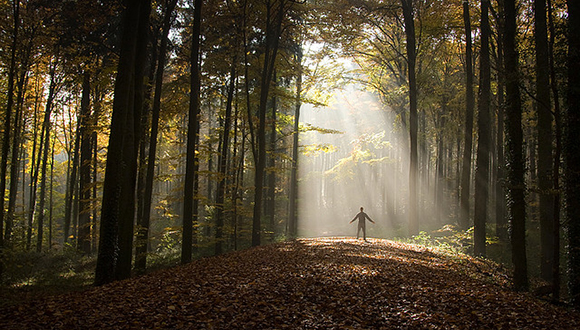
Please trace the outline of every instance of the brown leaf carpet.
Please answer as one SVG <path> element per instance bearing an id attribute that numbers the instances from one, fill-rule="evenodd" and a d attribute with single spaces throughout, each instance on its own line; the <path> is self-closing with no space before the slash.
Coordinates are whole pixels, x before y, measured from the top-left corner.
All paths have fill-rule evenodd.
<path id="1" fill-rule="evenodd" d="M 317 238 L 269 245 L 196 261 L 190 264 L 84 291 L 44 298 L 0 310 L 0 329 L 580 329 L 580 314 L 564 307 L 557 307 L 526 294 L 510 292 L 508 279 L 490 263 L 474 258 L 442 255 L 421 247 L 384 240 L 370 239 L 366 242 L 348 238 Z"/>

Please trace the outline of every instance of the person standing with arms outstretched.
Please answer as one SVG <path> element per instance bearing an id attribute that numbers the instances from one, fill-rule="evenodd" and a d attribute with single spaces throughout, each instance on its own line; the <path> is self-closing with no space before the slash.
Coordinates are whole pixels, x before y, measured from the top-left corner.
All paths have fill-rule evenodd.
<path id="1" fill-rule="evenodd" d="M 375 222 L 363 211 L 363 207 L 360 207 L 360 212 L 349 222 L 351 223 L 358 219 L 357 240 L 359 237 L 359 235 L 361 228 L 363 232 L 363 238 L 366 242 L 366 219 L 367 219 L 374 224 Z"/>

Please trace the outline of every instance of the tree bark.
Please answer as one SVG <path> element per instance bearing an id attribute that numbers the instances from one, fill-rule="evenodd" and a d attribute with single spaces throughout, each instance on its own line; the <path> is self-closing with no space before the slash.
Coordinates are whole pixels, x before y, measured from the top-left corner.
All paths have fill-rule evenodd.
<path id="1" fill-rule="evenodd" d="M 409 100 L 409 129 L 410 135 L 409 187 L 408 224 L 409 236 L 417 235 L 419 233 L 418 214 L 418 199 L 417 188 L 418 166 L 417 142 L 418 134 L 417 97 L 418 92 L 417 87 L 415 67 L 416 67 L 416 45 L 413 8 L 413 0 L 401 0 L 403 11 L 406 39 L 406 48 L 408 68 Z"/>
<path id="2" fill-rule="evenodd" d="M 0 256 L 4 245 L 4 221 L 5 215 L 4 200 L 6 188 L 6 175 L 7 171 L 10 142 L 10 133 L 12 130 L 12 113 L 14 93 L 14 83 L 16 68 L 16 53 L 18 42 L 18 34 L 20 22 L 19 13 L 20 1 L 13 1 L 13 17 L 14 21 L 10 60 L 10 65 L 8 69 L 8 80 L 7 99 L 6 110 L 4 118 L 4 131 L 2 139 L 2 145 L 0 165 Z M 0 262 L 0 275 L 2 271 L 2 265 Z"/>
<path id="3" fill-rule="evenodd" d="M 552 192 L 553 161 L 552 148 L 553 141 L 552 128 L 553 123 L 551 109 L 549 67 L 548 40 L 546 18 L 546 0 L 534 0 L 534 30 L 536 57 L 536 104 L 538 120 L 537 126 L 538 132 L 538 182 L 540 205 L 539 204 L 541 237 L 541 275 L 544 280 L 551 282 L 552 278 L 554 240 L 553 234 L 554 218 L 554 200 Z"/>
<path id="4" fill-rule="evenodd" d="M 522 112 L 519 85 L 519 67 L 516 41 L 517 27 L 516 21 L 517 15 L 515 0 L 504 0 L 505 20 L 504 42 L 506 82 L 506 113 L 507 171 L 507 182 L 509 217 L 511 228 L 512 261 L 514 266 L 514 288 L 518 291 L 524 291 L 528 289 L 529 284 L 528 280 L 525 231 L 526 214 L 525 187 L 524 175 L 525 171 L 525 163 L 523 151 Z"/>
<path id="5" fill-rule="evenodd" d="M 473 85 L 473 60 L 472 51 L 471 28 L 469 8 L 469 0 L 463 0 L 463 16 L 465 29 L 466 45 L 465 54 L 466 60 L 465 72 L 466 78 L 466 101 L 465 116 L 464 139 L 464 145 L 462 163 L 460 198 L 460 216 L 459 221 L 461 228 L 466 229 L 469 227 L 469 212 L 470 208 L 469 204 L 470 194 L 471 170 L 472 145 L 473 135 L 474 98 Z"/>
<path id="6" fill-rule="evenodd" d="M 191 64 L 190 96 L 188 129 L 187 134 L 187 151 L 186 168 L 184 188 L 183 219 L 183 233 L 182 244 L 181 263 L 184 264 L 191 262 L 192 258 L 193 232 L 193 226 L 197 221 L 197 210 L 194 210 L 194 204 L 197 197 L 197 157 L 195 153 L 198 147 L 199 118 L 200 80 L 200 69 L 199 50 L 201 26 L 201 14 L 202 0 L 195 0 L 194 9 L 194 18 L 192 36 L 192 45 L 190 58 Z"/>
<path id="7" fill-rule="evenodd" d="M 218 156 L 218 179 L 216 195 L 216 211 L 215 254 L 219 255 L 223 253 L 223 243 L 224 239 L 223 234 L 225 207 L 225 200 L 227 177 L 227 162 L 229 155 L 230 144 L 229 141 L 231 123 L 233 98 L 236 78 L 236 56 L 234 56 L 231 66 L 230 77 L 230 83 L 228 89 L 225 114 L 223 124 L 223 131 L 221 141 L 220 152 Z"/>
<path id="8" fill-rule="evenodd" d="M 139 123 L 135 102 L 136 74 L 138 61 L 137 56 L 140 30 L 144 27 L 148 27 L 148 15 L 151 1 L 127 0 L 123 20 L 123 34 L 116 81 L 114 101 L 104 186 L 101 219 L 99 249 L 95 277 L 95 284 L 100 285 L 130 276 L 133 228 L 136 167 L 136 136 L 136 127 Z M 142 34 L 141 40 L 146 39 Z"/>
<path id="9" fill-rule="evenodd" d="M 80 178 L 79 183 L 80 187 L 79 210 L 80 208 L 77 242 L 77 246 L 79 250 L 86 254 L 90 254 L 91 250 L 90 223 L 91 212 L 90 208 L 91 188 L 91 167 L 92 161 L 91 138 L 91 125 L 90 92 L 91 88 L 90 79 L 90 73 L 86 71 L 83 78 L 83 89 L 81 103 L 81 109 L 79 119 L 81 123 L 79 133 L 81 138 L 80 157 Z"/>
<path id="10" fill-rule="evenodd" d="M 301 43 L 300 39 L 296 56 L 297 73 L 296 80 L 295 112 L 294 119 L 293 136 L 292 153 L 291 172 L 289 192 L 289 208 L 288 231 L 288 235 L 291 240 L 297 237 L 297 213 L 298 191 L 298 182 L 297 178 L 298 168 L 299 127 L 299 120 L 302 101 L 301 97 L 302 89 L 302 60 L 303 56 Z"/>
<path id="11" fill-rule="evenodd" d="M 580 307 L 580 242 L 578 238 L 580 234 L 580 145 L 580 99 L 580 63 L 580 17 L 580 2 L 573 0 L 567 0 L 568 14 L 568 85 L 567 94 L 568 106 L 565 116 L 565 127 L 563 137 L 563 147 L 565 186 L 564 193 L 565 217 L 564 221 L 567 225 L 568 243 L 567 248 L 568 258 L 568 284 L 569 294 L 572 304 L 576 307 Z"/>
<path id="12" fill-rule="evenodd" d="M 266 41 L 264 61 L 262 69 L 260 88 L 260 99 L 258 113 L 258 128 L 256 134 L 258 146 L 254 182 L 254 204 L 252 228 L 252 246 L 257 246 L 261 244 L 261 216 L 263 201 L 263 187 L 266 153 L 266 138 L 265 134 L 267 103 L 274 68 L 278 50 L 278 46 L 281 33 L 282 22 L 286 8 L 286 0 L 279 0 L 277 10 L 273 18 L 271 12 L 274 6 L 270 0 L 267 2 L 266 35 Z"/>
<path id="13" fill-rule="evenodd" d="M 549 37 L 548 47 L 550 74 L 550 87 L 553 93 L 554 105 L 555 138 L 556 142 L 553 161 L 553 188 L 554 192 L 553 196 L 554 200 L 553 215 L 553 242 L 554 246 L 553 253 L 552 282 L 552 300 L 557 303 L 560 299 L 560 239 L 560 231 L 561 227 L 560 222 L 561 195 L 560 190 L 560 174 L 562 147 L 562 132 L 561 113 L 559 97 L 559 91 L 555 68 L 554 59 L 555 28 L 553 21 L 552 5 L 551 0 L 547 0 L 548 9 Z"/>
<path id="14" fill-rule="evenodd" d="M 489 39 L 490 35 L 490 30 L 488 14 L 490 4 L 488 0 L 481 0 L 481 37 L 480 60 L 480 79 L 478 109 L 478 139 L 475 178 L 474 225 L 474 254 L 477 256 L 486 256 L 486 235 L 487 207 L 489 192 L 489 172 L 491 140 L 490 89 L 490 82 L 491 78 L 490 69 Z"/>

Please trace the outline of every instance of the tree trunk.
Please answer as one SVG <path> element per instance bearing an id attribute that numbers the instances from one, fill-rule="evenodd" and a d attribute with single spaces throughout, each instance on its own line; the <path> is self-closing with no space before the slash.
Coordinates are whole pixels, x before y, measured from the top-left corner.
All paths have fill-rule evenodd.
<path id="1" fill-rule="evenodd" d="M 197 157 L 195 154 L 199 140 L 197 136 L 199 131 L 200 67 L 199 51 L 201 24 L 201 12 L 202 0 L 195 0 L 194 10 L 194 18 L 192 36 L 192 46 L 190 58 L 191 68 L 190 92 L 189 115 L 189 120 L 187 134 L 187 151 L 186 168 L 184 188 L 183 219 L 183 232 L 181 262 L 183 264 L 191 262 L 192 258 L 193 232 L 193 226 L 196 222 L 197 216 L 197 210 L 194 210 L 194 204 L 197 197 L 197 165 L 196 167 Z"/>
<path id="2" fill-rule="evenodd" d="M 535 12 L 534 30 L 536 57 L 536 103 L 538 119 L 538 181 L 540 204 L 541 254 L 541 275 L 544 280 L 551 282 L 552 278 L 554 240 L 553 233 L 554 200 L 552 192 L 553 161 L 552 150 L 553 137 L 552 132 L 552 119 L 550 93 L 549 62 L 546 16 L 546 0 L 534 0 L 534 14 Z"/>
<path id="3" fill-rule="evenodd" d="M 136 127 L 138 123 L 135 102 L 136 75 L 137 53 L 140 49 L 138 40 L 146 39 L 143 35 L 139 38 L 141 28 L 148 27 L 148 14 L 150 6 L 150 1 L 127 0 L 125 8 L 123 22 L 123 34 L 116 81 L 110 134 L 102 204 L 99 249 L 95 277 L 95 283 L 99 285 L 130 276 L 132 237 L 132 232 L 134 217 L 135 178 L 136 174 Z"/>
<path id="4" fill-rule="evenodd" d="M 491 139 L 490 92 L 490 82 L 491 78 L 490 71 L 489 39 L 490 35 L 490 29 L 488 17 L 489 5 L 489 0 L 481 0 L 481 38 L 480 61 L 480 80 L 478 110 L 478 139 L 475 178 L 474 231 L 474 254 L 477 256 L 486 256 L 486 235 L 487 207 L 489 192 L 489 171 Z"/>
<path id="5" fill-rule="evenodd" d="M 165 11 L 163 25 L 163 32 L 161 38 L 161 42 L 158 53 L 158 61 L 155 76 L 155 90 L 151 118 L 151 128 L 149 138 L 149 152 L 148 156 L 144 190 L 142 202 L 142 217 L 138 218 L 139 229 L 137 235 L 135 268 L 144 273 L 146 268 L 147 252 L 150 222 L 153 187 L 155 165 L 160 111 L 161 109 L 161 98 L 164 72 L 166 63 L 168 38 L 169 31 L 171 27 L 171 20 L 177 0 L 172 0 L 167 2 L 167 7 Z"/>
<path id="6" fill-rule="evenodd" d="M 519 71 L 518 56 L 516 41 L 517 26 L 516 21 L 517 15 L 515 0 L 505 0 L 505 25 L 504 38 L 506 85 L 506 115 L 507 171 L 507 182 L 509 217 L 511 224 L 512 261 L 514 265 L 514 288 L 518 291 L 527 290 L 529 285 L 528 281 L 525 232 L 526 213 L 524 173 L 525 169 L 525 164 L 523 153 L 522 113 L 519 85 Z"/>
<path id="7" fill-rule="evenodd" d="M 296 82 L 295 111 L 294 119 L 292 153 L 291 172 L 289 192 L 289 206 L 288 235 L 291 240 L 297 236 L 297 209 L 298 187 L 297 177 L 298 167 L 299 128 L 299 120 L 302 101 L 301 97 L 302 89 L 302 60 L 303 56 L 301 43 L 300 45 L 299 43 L 296 58 L 297 71 Z"/>
<path id="8" fill-rule="evenodd" d="M 228 90 L 223 127 L 223 133 L 221 140 L 220 152 L 218 158 L 218 179 L 216 197 L 216 211 L 215 254 L 219 255 L 223 253 L 223 243 L 224 239 L 223 235 L 225 204 L 225 200 L 227 177 L 227 163 L 230 147 L 229 138 L 231 123 L 233 98 L 236 78 L 236 57 L 235 55 L 231 65 L 230 78 L 230 82 Z"/>
<path id="9" fill-rule="evenodd" d="M 413 0 L 401 0 L 403 11 L 406 39 L 406 47 L 408 67 L 409 101 L 410 159 L 409 166 L 409 183 L 408 228 L 410 237 L 419 233 L 418 217 L 418 201 L 417 186 L 418 168 L 417 139 L 418 135 L 417 108 L 417 92 L 416 74 L 415 70 L 416 62 L 415 36 Z"/>
<path id="10" fill-rule="evenodd" d="M 70 237 L 70 229 L 73 216 L 73 204 L 75 204 L 75 192 L 77 185 L 77 173 L 79 165 L 79 160 L 80 156 L 79 154 L 81 141 L 80 128 L 80 121 L 78 121 L 76 130 L 77 134 L 75 134 L 74 149 L 69 153 L 69 157 L 72 156 L 72 166 L 68 167 L 70 171 L 67 180 L 67 189 L 65 195 L 65 207 L 64 230 L 64 242 L 66 243 Z"/>
<path id="11" fill-rule="evenodd" d="M 87 70 L 84 74 L 80 116 L 79 120 L 81 122 L 79 134 L 81 136 L 80 159 L 80 178 L 79 182 L 80 188 L 79 209 L 80 207 L 77 242 L 77 246 L 79 250 L 86 254 L 90 254 L 91 250 L 90 227 L 90 220 L 91 212 L 90 208 L 91 188 L 91 167 L 92 161 L 91 138 L 91 129 L 90 91 L 91 87 L 90 80 L 90 75 Z"/>
<path id="12" fill-rule="evenodd" d="M 508 237 L 507 218 L 506 220 L 505 178 L 504 135 L 505 131 L 504 127 L 505 119 L 505 73 L 503 69 L 504 65 L 503 34 L 504 29 L 503 26 L 503 1 L 498 1 L 499 20 L 497 54 L 497 65 L 500 69 L 497 73 L 498 77 L 497 96 L 498 109 L 497 110 L 497 137 L 496 141 L 497 151 L 497 163 L 495 167 L 496 171 L 496 193 L 495 205 L 496 227 L 496 234 L 501 241 L 507 241 Z"/>
<path id="13" fill-rule="evenodd" d="M 267 190 L 266 201 L 264 209 L 264 213 L 267 219 L 269 219 L 269 226 L 271 231 L 275 231 L 275 218 L 276 174 L 276 143 L 277 135 L 276 131 L 277 121 L 276 117 L 277 107 L 277 96 L 273 95 L 271 99 L 271 104 L 270 127 L 268 148 L 269 152 L 268 154 L 267 177 Z M 277 87 L 277 82 L 276 73 L 274 73 L 273 84 Z"/>
<path id="14" fill-rule="evenodd" d="M 50 73 L 50 80 L 49 91 L 45 107 L 43 124 L 44 138 L 40 144 L 44 144 L 42 148 L 42 163 L 40 172 L 41 179 L 39 197 L 39 209 L 37 221 L 38 229 L 36 251 L 41 253 L 43 237 L 44 229 L 45 205 L 46 192 L 47 172 L 51 132 L 51 115 L 53 108 L 53 103 L 56 96 L 56 73 L 57 59 L 54 59 L 51 64 Z"/>
<path id="15" fill-rule="evenodd" d="M 554 302 L 560 301 L 560 209 L 561 205 L 560 188 L 560 170 L 562 147 L 562 131 L 561 114 L 559 98 L 559 92 L 555 69 L 554 58 L 555 26 L 554 28 L 552 6 L 551 0 L 547 0 L 548 8 L 548 17 L 550 36 L 548 45 L 549 49 L 550 85 L 553 94 L 554 102 L 555 140 L 556 138 L 556 143 L 553 161 L 553 188 L 554 192 L 553 223 L 553 242 L 554 246 L 553 253 L 552 281 L 552 298 Z"/>
<path id="16" fill-rule="evenodd" d="M 270 16 L 273 6 L 272 1 L 267 2 L 266 35 L 266 44 L 264 60 L 261 76 L 260 91 L 260 99 L 258 113 L 258 128 L 256 134 L 258 144 L 254 183 L 254 204 L 252 228 L 252 246 L 257 246 L 261 244 L 261 218 L 264 174 L 266 155 L 266 138 L 265 134 L 267 103 L 274 68 L 277 55 L 283 17 L 284 17 L 286 2 L 285 0 L 279 0 L 277 11 L 275 17 Z"/>
<path id="17" fill-rule="evenodd" d="M 464 144 L 461 177 L 460 202 L 460 215 L 459 222 L 461 228 L 466 229 L 469 227 L 469 212 L 470 208 L 469 204 L 470 194 L 471 170 L 472 145 L 473 135 L 474 98 L 473 87 L 473 64 L 471 30 L 469 7 L 469 0 L 463 1 L 463 16 L 465 29 L 466 45 L 465 56 L 466 65 L 465 69 L 466 81 L 466 105 L 464 135 Z"/>
<path id="18" fill-rule="evenodd" d="M 565 116 L 566 125 L 563 136 L 563 146 L 565 185 L 564 203 L 566 216 L 564 221 L 567 225 L 568 241 L 567 249 L 568 255 L 568 289 L 572 304 L 576 307 L 580 307 L 580 240 L 577 239 L 580 235 L 580 167 L 580 134 L 580 77 L 578 73 L 580 69 L 580 26 L 580 2 L 573 0 L 567 0 L 568 14 L 568 87 L 567 93 L 568 107 Z"/>
<path id="19" fill-rule="evenodd" d="M 14 1 L 13 6 L 14 21 L 10 60 L 10 65 L 8 69 L 8 80 L 7 99 L 6 110 L 4 118 L 4 130 L 2 140 L 2 145 L 0 165 L 0 256 L 4 245 L 4 224 L 5 212 L 4 203 L 6 187 L 6 178 L 10 141 L 10 133 L 12 130 L 12 114 L 14 91 L 14 83 L 16 68 L 16 50 L 18 43 L 18 35 L 20 19 L 19 16 L 20 1 Z M 1 275 L 3 266 L 0 262 L 0 273 Z"/>

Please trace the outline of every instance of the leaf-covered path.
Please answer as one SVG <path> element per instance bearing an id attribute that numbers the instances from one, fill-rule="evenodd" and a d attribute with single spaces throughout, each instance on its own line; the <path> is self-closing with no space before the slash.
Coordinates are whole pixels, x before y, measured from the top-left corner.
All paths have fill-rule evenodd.
<path id="1" fill-rule="evenodd" d="M 307 239 L 270 245 L 197 261 L 187 265 L 85 291 L 52 297 L 0 310 L 0 329 L 284 329 L 488 329 L 580 329 L 580 314 L 561 307 L 556 307 L 525 294 L 510 292 L 505 278 L 488 264 L 472 258 L 448 257 L 414 246 L 383 240 L 370 239 L 366 242 L 341 238 Z"/>

